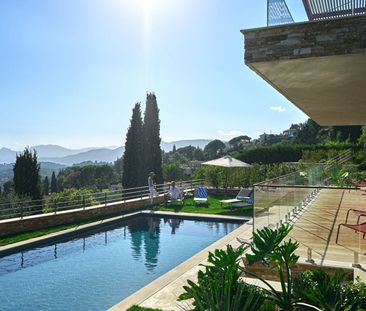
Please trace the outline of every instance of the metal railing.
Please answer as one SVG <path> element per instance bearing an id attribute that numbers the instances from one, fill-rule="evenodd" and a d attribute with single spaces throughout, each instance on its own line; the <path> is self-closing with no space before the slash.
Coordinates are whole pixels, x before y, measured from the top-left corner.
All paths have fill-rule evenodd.
<path id="1" fill-rule="evenodd" d="M 285 0 L 267 0 L 267 26 L 268 26 L 293 23 L 294 21 L 290 11 L 287 5 Z"/>
<path id="2" fill-rule="evenodd" d="M 55 199 L 51 196 L 40 200 L 23 200 L 16 198 L 9 198 L 9 202 L 3 203 L 0 204 L 0 219 L 21 218 L 28 216 L 44 214 L 45 213 L 52 213 L 56 214 L 63 211 L 70 210 L 80 209 L 84 210 L 93 206 L 107 206 L 114 203 L 121 203 L 133 200 L 141 200 L 149 198 L 150 195 L 149 186 L 143 186 L 113 191 L 91 193 L 91 195 L 83 196 L 83 195 L 71 200 L 59 200 Z M 183 192 L 194 188 L 204 183 L 204 181 L 200 179 L 195 180 L 179 181 L 175 183 Z M 168 191 L 170 183 L 156 184 L 155 187 L 160 196 Z"/>
<path id="3" fill-rule="evenodd" d="M 310 21 L 314 20 L 327 19 L 339 17 L 358 15 L 366 13 L 366 0 L 303 0 L 304 7 L 308 17 Z"/>

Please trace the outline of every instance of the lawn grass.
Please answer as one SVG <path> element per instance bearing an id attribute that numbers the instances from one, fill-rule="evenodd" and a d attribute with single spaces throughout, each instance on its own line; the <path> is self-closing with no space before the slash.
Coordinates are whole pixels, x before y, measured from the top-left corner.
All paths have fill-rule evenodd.
<path id="1" fill-rule="evenodd" d="M 33 238 L 39 237 L 42 236 L 60 231 L 73 228 L 84 224 L 90 223 L 95 221 L 94 219 L 93 221 L 77 223 L 78 224 L 71 224 L 67 225 L 59 226 L 43 229 L 38 230 L 14 235 L 6 237 L 0 238 L 0 246 L 2 246 L 15 243 Z"/>
<path id="2" fill-rule="evenodd" d="M 135 305 L 131 307 L 126 311 L 163 311 L 160 309 L 156 309 L 141 307 Z"/>
<path id="3" fill-rule="evenodd" d="M 242 208 L 236 208 L 230 209 L 230 207 L 225 204 L 223 208 L 219 201 L 224 199 L 233 198 L 231 197 L 227 197 L 210 195 L 208 199 L 208 207 L 205 205 L 195 205 L 193 199 L 194 198 L 185 198 L 183 206 L 177 205 L 172 205 L 168 206 L 158 205 L 154 206 L 154 210 L 176 212 L 196 213 L 209 214 L 223 215 L 230 216 L 242 216 L 253 217 L 253 206 L 250 206 Z"/>

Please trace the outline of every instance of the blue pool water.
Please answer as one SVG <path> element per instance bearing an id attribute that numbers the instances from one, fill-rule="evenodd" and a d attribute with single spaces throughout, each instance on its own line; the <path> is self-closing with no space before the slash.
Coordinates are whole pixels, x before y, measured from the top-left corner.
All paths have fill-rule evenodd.
<path id="1" fill-rule="evenodd" d="M 160 218 L 144 215 L 140 215 L 133 218 L 122 221 L 118 224 L 91 232 L 66 240 L 14 254 L 0 258 L 0 310 L 106 310 L 215 241 L 238 227 L 240 223 L 224 223 L 207 221 L 184 220 L 177 218 Z"/>

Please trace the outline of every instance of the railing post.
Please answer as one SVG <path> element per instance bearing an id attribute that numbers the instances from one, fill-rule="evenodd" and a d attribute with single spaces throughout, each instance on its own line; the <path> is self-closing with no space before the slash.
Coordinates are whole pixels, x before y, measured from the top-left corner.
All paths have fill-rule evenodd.
<path id="1" fill-rule="evenodd" d="M 140 190 L 141 194 L 140 192 L 141 199 L 142 201 L 143 197 L 143 190 L 142 189 Z"/>
<path id="2" fill-rule="evenodd" d="M 308 246 L 307 253 L 307 257 L 306 262 L 309 263 L 313 264 L 315 263 L 313 259 L 312 258 L 312 249 L 309 247 Z"/>
<path id="3" fill-rule="evenodd" d="M 24 211 L 23 209 L 23 205 L 21 202 L 21 219 L 23 219 L 23 215 Z"/>
<path id="4" fill-rule="evenodd" d="M 354 259 L 352 265 L 352 267 L 357 268 L 361 268 L 361 265 L 359 263 L 359 256 L 358 252 L 354 252 Z"/>
<path id="5" fill-rule="evenodd" d="M 54 214 L 58 213 L 57 212 L 57 199 L 55 199 L 54 206 Z"/>
<path id="6" fill-rule="evenodd" d="M 82 199 L 83 201 L 83 209 L 85 210 L 86 205 L 85 201 L 85 197 L 84 195 Z"/>
<path id="7" fill-rule="evenodd" d="M 104 200 L 105 204 L 106 207 L 107 204 L 107 192 L 105 192 Z"/>

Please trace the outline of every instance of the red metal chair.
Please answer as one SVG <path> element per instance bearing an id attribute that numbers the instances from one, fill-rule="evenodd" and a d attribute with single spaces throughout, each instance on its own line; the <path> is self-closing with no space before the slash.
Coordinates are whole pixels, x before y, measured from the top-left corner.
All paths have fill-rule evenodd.
<path id="1" fill-rule="evenodd" d="M 338 241 L 340 229 L 341 226 L 344 226 L 353 230 L 355 230 L 355 232 L 358 232 L 363 233 L 363 238 L 365 238 L 366 232 L 366 222 L 364 222 L 360 224 L 339 224 L 337 233 L 336 242 L 337 245 Z"/>
<path id="2" fill-rule="evenodd" d="M 366 215 L 366 211 L 354 209 L 349 209 L 347 213 L 347 214 L 345 223 L 347 224 L 348 219 L 350 211 L 351 212 L 357 216 L 358 216 L 357 220 L 357 224 L 359 224 L 360 217 L 365 217 Z"/>

